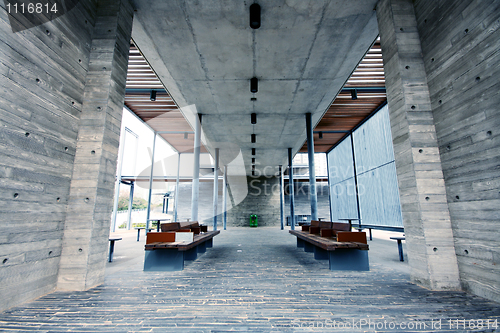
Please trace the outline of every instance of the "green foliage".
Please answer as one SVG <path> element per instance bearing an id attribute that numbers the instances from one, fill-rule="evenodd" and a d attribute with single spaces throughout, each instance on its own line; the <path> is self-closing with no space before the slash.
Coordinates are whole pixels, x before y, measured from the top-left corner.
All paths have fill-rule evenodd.
<path id="1" fill-rule="evenodd" d="M 132 209 L 140 209 L 147 208 L 147 201 L 142 198 L 134 198 L 133 202 Z M 130 197 L 124 196 L 120 196 L 119 198 L 118 207 L 118 211 L 127 210 L 128 210 L 129 198 Z"/>

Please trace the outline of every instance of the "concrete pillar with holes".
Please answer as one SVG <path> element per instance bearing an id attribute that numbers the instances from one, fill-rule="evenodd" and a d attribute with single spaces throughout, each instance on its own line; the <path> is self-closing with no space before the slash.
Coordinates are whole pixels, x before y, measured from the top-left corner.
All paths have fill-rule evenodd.
<path id="1" fill-rule="evenodd" d="M 387 94 L 396 165 L 411 278 L 413 282 L 434 290 L 455 290 L 460 288 L 458 269 L 446 192 L 426 76 L 413 4 L 412 0 L 381 0 L 376 7 L 377 13 L 386 80 Z"/>
<path id="2" fill-rule="evenodd" d="M 113 206 L 113 197 L 120 133 L 133 15 L 133 7 L 129 0 L 98 0 L 97 15 L 93 33 L 89 67 L 86 77 L 74 164 L 67 213 L 65 223 L 58 277 L 57 288 L 65 290 L 84 290 L 103 283 L 109 245 L 110 219 Z"/>

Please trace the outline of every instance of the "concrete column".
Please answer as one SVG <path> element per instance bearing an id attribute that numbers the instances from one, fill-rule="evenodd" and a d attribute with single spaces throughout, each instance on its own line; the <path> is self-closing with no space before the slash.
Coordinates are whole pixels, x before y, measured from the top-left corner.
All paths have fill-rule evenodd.
<path id="1" fill-rule="evenodd" d="M 291 230 L 295 230 L 295 208 L 294 193 L 293 172 L 293 161 L 292 148 L 288 148 L 288 152 L 289 172 L 289 186 L 290 206 L 291 226 Z"/>
<path id="2" fill-rule="evenodd" d="M 226 230 L 227 226 L 227 165 L 225 165 L 224 168 L 223 187 L 223 229 Z"/>
<path id="3" fill-rule="evenodd" d="M 84 290 L 103 283 L 105 267 L 107 261 L 110 226 L 110 218 L 113 206 L 113 194 L 120 134 L 121 123 L 133 16 L 133 8 L 129 0 L 98 0 L 97 15 L 91 46 L 89 68 L 86 77 L 73 170 L 60 259 L 57 288 L 61 290 Z"/>
<path id="4" fill-rule="evenodd" d="M 181 154 L 179 151 L 178 156 L 177 174 L 176 181 L 175 197 L 174 206 L 174 222 L 177 222 L 177 217 L 178 203 L 179 193 L 180 173 L 180 166 Z"/>
<path id="5" fill-rule="evenodd" d="M 308 152 L 309 174 L 309 192 L 311 208 L 311 220 L 318 220 L 317 194 L 316 185 L 315 167 L 314 154 L 314 145 L 313 132 L 312 117 L 311 113 L 306 113 L 306 123 L 307 145 Z"/>
<path id="6" fill-rule="evenodd" d="M 283 173 L 283 169 L 282 165 L 279 166 L 280 184 L 280 222 L 281 230 L 285 229 L 284 228 L 284 184 Z"/>
<path id="7" fill-rule="evenodd" d="M 217 226 L 218 204 L 218 191 L 219 161 L 219 148 L 215 148 L 214 165 L 214 175 L 213 196 L 213 215 L 214 213 L 213 222 L 213 230 L 217 230 Z"/>
<path id="8" fill-rule="evenodd" d="M 194 164 L 193 169 L 192 190 L 191 213 L 191 221 L 198 221 L 198 211 L 199 189 L 199 184 L 200 162 L 200 156 L 201 134 L 201 128 L 202 116 L 203 115 L 199 114 L 199 121 L 196 121 L 195 127 L 194 148 Z"/>
<path id="9" fill-rule="evenodd" d="M 145 232 L 147 235 L 150 225 L 150 213 L 152 196 L 153 180 L 154 170 L 154 166 L 156 139 L 157 135 L 155 131 L 154 133 L 154 137 L 152 149 L 152 155 L 150 173 L 149 186 L 148 201 L 147 208 L 146 223 L 146 227 Z"/>
<path id="10" fill-rule="evenodd" d="M 131 215 L 133 206 L 134 188 L 135 184 L 132 180 L 130 184 L 129 203 L 127 219 L 127 230 L 130 230 L 131 228 Z"/>
<path id="11" fill-rule="evenodd" d="M 459 276 L 441 163 L 422 54 L 412 0 L 381 0 L 377 6 L 377 12 L 386 80 L 387 93 L 397 173 L 410 269 L 411 279 L 416 283 L 434 290 L 460 289 Z"/>

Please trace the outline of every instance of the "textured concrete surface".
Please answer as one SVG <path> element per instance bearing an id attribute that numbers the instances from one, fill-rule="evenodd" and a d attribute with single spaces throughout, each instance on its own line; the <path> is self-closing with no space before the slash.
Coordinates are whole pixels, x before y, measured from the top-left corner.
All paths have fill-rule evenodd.
<path id="1" fill-rule="evenodd" d="M 398 184 L 400 196 L 402 217 L 409 248 L 411 275 L 413 281 L 432 289 L 460 289 L 459 275 L 449 212 L 436 132 L 427 83 L 426 75 L 413 4 L 410 0 L 381 0 L 376 7 L 383 55 L 388 103 Z"/>
<path id="2" fill-rule="evenodd" d="M 392 233 L 374 231 L 375 239 L 370 244 L 370 272 L 333 272 L 328 269 L 328 261 L 314 261 L 313 255 L 296 247 L 295 237 L 288 234 L 288 230 L 267 227 L 263 228 L 231 228 L 214 238 L 214 246 L 180 272 L 142 272 L 144 236 L 137 243 L 135 231 L 116 233 L 124 238 L 116 244 L 114 262 L 107 264 L 107 276 L 104 285 L 82 292 L 55 292 L 23 306 L 10 309 L 0 314 L 0 330 L 30 331 L 135 332 L 270 332 L 335 331 L 353 332 L 394 331 L 398 332 L 419 331 L 440 331 L 457 332 L 465 330 L 447 325 L 449 319 L 475 319 L 492 320 L 500 318 L 500 304 L 460 292 L 437 292 L 428 290 L 409 283 L 408 264 L 399 262 L 396 243 L 387 239 Z M 360 324 L 360 320 L 364 327 L 342 328 L 347 325 Z M 386 327 L 397 325 L 398 329 L 384 329 L 384 320 Z M 403 324 L 417 329 L 401 329 Z M 430 327 L 441 322 L 441 329 Z"/>
<path id="3" fill-rule="evenodd" d="M 134 21 L 133 38 L 193 128 L 196 117 L 193 111 L 203 114 L 202 126 L 210 153 L 222 143 L 231 143 L 241 147 L 247 176 L 251 174 L 251 147 L 257 148 L 257 170 L 264 171 L 267 166 L 285 165 L 287 149 L 292 147 L 296 153 L 305 141 L 305 113 L 312 112 L 312 124 L 318 122 L 353 70 L 377 37 L 378 31 L 374 8 L 377 0 L 339 1 L 304 0 L 300 1 L 260 0 L 262 23 L 258 30 L 249 27 L 249 1 L 174 1 L 134 0 L 137 10 Z M 250 80 L 253 76 L 259 79 L 258 93 L 250 93 Z M 250 113 L 257 113 L 257 124 L 251 125 Z M 257 134 L 256 144 L 251 144 L 250 134 Z"/>
<path id="4" fill-rule="evenodd" d="M 500 3 L 496 1 L 485 1 L 475 2 L 446 0 L 439 3 L 431 0 L 415 0 L 415 8 L 436 131 L 443 171 L 462 289 L 500 302 L 500 239 L 499 235 L 500 199 L 499 137 L 500 114 L 499 110 L 500 98 L 499 90 L 500 58 L 498 52 L 500 48 L 500 31 L 498 27 L 500 16 Z"/>

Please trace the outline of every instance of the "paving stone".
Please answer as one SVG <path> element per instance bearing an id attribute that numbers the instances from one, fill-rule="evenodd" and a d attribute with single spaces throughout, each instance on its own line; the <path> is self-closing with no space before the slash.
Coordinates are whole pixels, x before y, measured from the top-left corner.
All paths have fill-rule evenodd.
<path id="1" fill-rule="evenodd" d="M 464 332 L 468 330 L 448 326 L 448 319 L 480 319 L 493 321 L 500 318 L 500 304 L 461 292 L 451 291 L 430 291 L 410 283 L 407 262 L 399 262 L 396 242 L 374 238 L 370 244 L 370 272 L 333 272 L 328 269 L 328 262 L 314 260 L 313 255 L 296 247 L 296 239 L 285 230 L 267 227 L 262 228 L 231 228 L 214 238 L 214 246 L 179 272 L 143 272 L 143 261 L 127 257 L 125 248 L 138 248 L 134 231 L 116 247 L 116 261 L 108 264 L 108 274 L 103 285 L 86 291 L 72 292 L 58 291 L 26 304 L 0 313 L 0 331 L 83 332 L 291 332 L 314 331 L 323 332 L 355 331 L 405 332 L 413 330 L 401 329 L 378 329 L 375 325 L 408 323 L 427 325 L 417 332 Z M 372 320 L 372 327 L 335 329 L 332 322 L 351 323 Z M 441 319 L 441 330 L 430 327 L 433 320 L 436 324 Z M 495 332 L 500 330 L 492 328 L 473 331 Z M 144 254 L 142 249 L 134 255 L 143 258 Z"/>

